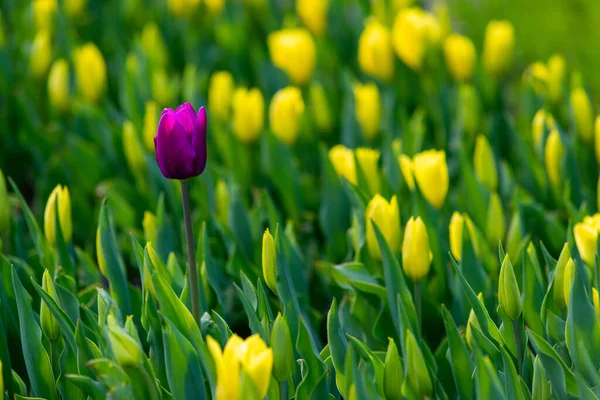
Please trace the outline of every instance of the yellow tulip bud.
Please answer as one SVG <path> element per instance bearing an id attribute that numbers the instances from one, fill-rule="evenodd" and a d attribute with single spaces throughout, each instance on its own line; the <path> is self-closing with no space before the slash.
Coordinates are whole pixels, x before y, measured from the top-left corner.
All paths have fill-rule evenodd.
<path id="1" fill-rule="evenodd" d="M 493 246 L 497 246 L 499 242 L 503 239 L 505 232 L 505 226 L 504 215 L 500 198 L 496 192 L 493 192 L 490 197 L 490 201 L 488 207 L 486 230 L 486 234 L 489 243 Z"/>
<path id="2" fill-rule="evenodd" d="M 438 44 L 441 34 L 438 22 L 434 15 L 419 8 L 415 7 L 401 10 L 395 18 L 392 31 L 392 38 L 394 47 L 397 55 L 407 66 L 416 71 L 421 69 L 427 53 L 431 47 Z"/>
<path id="3" fill-rule="evenodd" d="M 370 256 L 381 261 L 382 256 L 373 225 L 374 222 L 377 225 L 387 242 L 392 252 L 397 252 L 400 247 L 400 216 L 398 203 L 395 194 L 389 202 L 377 193 L 369 202 L 365 210 L 366 238 L 367 246 Z"/>
<path id="4" fill-rule="evenodd" d="M 581 258 L 589 267 L 593 267 L 595 264 L 596 249 L 597 249 L 598 232 L 597 228 L 587 223 L 579 223 L 575 224 L 573 233 L 578 251 Z"/>
<path id="5" fill-rule="evenodd" d="M 29 61 L 29 67 L 34 77 L 38 79 L 43 78 L 48 70 L 52 61 L 52 44 L 50 35 L 48 31 L 43 30 L 38 32 L 35 36 L 31 46 L 31 49 Z"/>
<path id="6" fill-rule="evenodd" d="M 0 232 L 7 232 L 10 228 L 10 207 L 5 177 L 1 169 L 0 170 Z"/>
<path id="7" fill-rule="evenodd" d="M 413 161 L 407 156 L 403 154 L 398 156 L 398 161 L 403 178 L 408 187 L 411 191 L 414 190 L 415 185 L 414 176 Z"/>
<path id="8" fill-rule="evenodd" d="M 193 14 L 196 10 L 201 0 L 167 0 L 167 4 L 169 12 L 174 16 L 178 18 L 184 18 L 189 16 Z"/>
<path id="9" fill-rule="evenodd" d="M 221 14 L 225 5 L 225 0 L 204 0 L 204 3 L 210 14 L 214 16 Z"/>
<path id="10" fill-rule="evenodd" d="M 396 12 L 404 8 L 411 7 L 415 2 L 415 0 L 392 0 L 393 11 Z"/>
<path id="11" fill-rule="evenodd" d="M 78 89 L 85 99 L 94 103 L 99 100 L 105 89 L 107 77 L 106 65 L 102 54 L 95 44 L 89 43 L 75 51 L 74 56 L 74 66 Z"/>
<path id="12" fill-rule="evenodd" d="M 580 87 L 578 87 L 572 90 L 570 98 L 571 106 L 574 117 L 576 130 L 580 137 L 586 142 L 590 143 L 593 139 L 594 134 L 593 131 L 593 115 L 592 106 L 588 97 L 584 89 Z"/>
<path id="13" fill-rule="evenodd" d="M 303 85 L 309 82 L 313 74 L 316 61 L 316 47 L 313 38 L 307 30 L 301 29 L 284 29 L 270 34 L 268 38 L 268 44 L 270 56 L 273 63 L 276 67 L 284 71 L 293 84 L 298 85 Z"/>
<path id="14" fill-rule="evenodd" d="M 115 317 L 111 313 L 107 317 L 108 336 L 110 345 L 112 349 L 113 355 L 118 364 L 125 367 L 131 366 L 133 367 L 141 365 L 143 361 L 144 355 L 143 351 L 139 342 L 134 338 L 122 327 L 118 323 Z"/>
<path id="15" fill-rule="evenodd" d="M 146 169 L 146 163 L 145 154 L 136 132 L 134 125 L 131 121 L 127 120 L 123 126 L 123 148 L 126 160 L 131 171 L 140 174 L 144 174 Z"/>
<path id="16" fill-rule="evenodd" d="M 564 274 L 564 288 L 563 286 L 565 303 L 567 305 L 570 303 L 571 289 L 574 280 L 575 270 L 575 264 L 573 259 L 569 259 L 565 267 Z"/>
<path id="17" fill-rule="evenodd" d="M 475 172 L 480 182 L 492 192 L 496 191 L 498 186 L 498 181 L 496 168 L 493 151 L 485 135 L 482 134 L 477 137 L 475 146 L 474 159 Z"/>
<path id="18" fill-rule="evenodd" d="M 426 226 L 420 217 L 415 218 L 411 217 L 406 225 L 402 247 L 402 266 L 406 275 L 410 277 L 413 281 L 418 282 L 422 280 L 429 272 L 431 264 L 432 258 Z"/>
<path id="19" fill-rule="evenodd" d="M 151 92 L 153 97 L 159 105 L 166 107 L 174 103 L 175 103 L 180 90 L 181 84 L 180 80 L 178 76 L 169 76 L 164 69 L 160 68 L 155 70 L 152 74 L 151 81 Z"/>
<path id="20" fill-rule="evenodd" d="M 49 340 L 54 341 L 60 337 L 61 329 L 58 322 L 44 301 L 42 299 L 40 309 L 40 323 L 43 333 Z M 60 306 L 60 301 L 52 278 L 47 268 L 44 272 L 42 279 L 42 289 Z"/>
<path id="21" fill-rule="evenodd" d="M 447 66 L 450 73 L 455 80 L 460 81 L 469 80 L 472 76 L 474 71 L 476 59 L 476 52 L 474 44 L 468 37 L 457 34 L 452 34 L 444 41 L 444 54 Z"/>
<path id="22" fill-rule="evenodd" d="M 595 287 L 592 287 L 592 301 L 597 314 L 600 314 L 600 297 L 598 291 Z"/>
<path id="23" fill-rule="evenodd" d="M 548 78 L 549 72 L 545 64 L 539 61 L 534 63 L 528 68 L 526 72 L 526 76 L 531 86 L 536 93 L 543 96 L 547 93 L 548 85 Z"/>
<path id="24" fill-rule="evenodd" d="M 394 74 L 395 64 L 391 35 L 388 28 L 373 17 L 369 17 L 366 21 L 366 25 L 359 39 L 358 48 L 358 62 L 363 72 L 374 77 L 384 81 L 388 81 L 392 79 Z"/>
<path id="25" fill-rule="evenodd" d="M 232 99 L 235 88 L 233 75 L 227 71 L 219 71 L 212 74 L 210 80 L 208 92 L 208 108 L 211 115 L 222 121 L 227 121 L 230 117 L 230 112 L 232 103 Z"/>
<path id="26" fill-rule="evenodd" d="M 551 102 L 555 104 L 559 103 L 562 98 L 563 92 L 563 83 L 566 70 L 566 63 L 563 57 L 559 54 L 555 54 L 549 59 L 548 64 L 548 80 L 547 82 L 548 96 Z"/>
<path id="27" fill-rule="evenodd" d="M 319 131 L 326 133 L 331 131 L 333 124 L 333 119 L 328 99 L 324 87 L 319 83 L 311 83 L 309 91 L 309 95 L 311 106 L 312 116 Z"/>
<path id="28" fill-rule="evenodd" d="M 233 113 L 233 131 L 235 135 L 241 142 L 248 143 L 256 142 L 259 138 L 264 126 L 264 99 L 262 94 L 259 89 L 255 88 L 249 90 L 245 88 L 239 88 L 234 91 L 232 103 Z"/>
<path id="29" fill-rule="evenodd" d="M 145 146 L 148 151 L 153 152 L 155 151 L 154 137 L 156 136 L 156 132 L 158 124 L 158 106 L 156 102 L 151 100 L 145 103 L 145 111 L 143 125 L 143 137 Z"/>
<path id="30" fill-rule="evenodd" d="M 300 90 L 295 87 L 287 87 L 276 92 L 270 104 L 269 111 L 270 126 L 273 133 L 278 139 L 291 146 L 295 145 L 299 131 L 299 123 L 305 109 L 304 104 Z"/>
<path id="31" fill-rule="evenodd" d="M 356 118 L 366 139 L 370 141 L 377 137 L 380 131 L 380 126 L 382 110 L 381 101 L 379 90 L 374 83 L 360 84 L 360 83 L 355 84 L 353 89 L 355 102 L 355 108 Z"/>
<path id="32" fill-rule="evenodd" d="M 522 302 L 517 280 L 514 271 L 509 255 L 507 253 L 502 263 L 499 276 L 498 297 L 499 305 L 502 310 L 510 319 L 514 321 L 518 319 L 522 310 Z"/>
<path id="33" fill-rule="evenodd" d="M 49 73 L 47 87 L 50 103 L 54 109 L 61 112 L 66 111 L 69 107 L 70 86 L 69 81 L 69 67 L 67 61 L 64 59 L 59 59 L 54 62 Z"/>
<path id="34" fill-rule="evenodd" d="M 353 151 L 340 144 L 339 144 L 332 147 L 329 151 L 329 158 L 336 172 L 340 177 L 344 177 L 349 182 L 356 185 L 357 181 L 355 161 Z"/>
<path id="35" fill-rule="evenodd" d="M 378 164 L 380 156 L 380 151 L 368 148 L 359 148 L 355 150 L 356 159 L 367 181 L 370 190 L 372 194 L 377 194 L 380 190 L 380 176 Z"/>
<path id="36" fill-rule="evenodd" d="M 414 156 L 413 161 L 414 174 L 420 190 L 427 201 L 435 207 L 439 209 L 444 203 L 448 191 L 449 181 L 448 168 L 446 162 L 446 153 L 442 150 L 427 150 Z"/>
<path id="37" fill-rule="evenodd" d="M 598 163 L 599 165 L 600 163 L 600 115 L 596 117 L 595 122 L 595 140 L 594 138 L 595 148 L 596 159 Z"/>
<path id="38" fill-rule="evenodd" d="M 565 285 L 564 283 L 565 273 L 565 269 L 568 262 L 571 258 L 570 252 L 567 243 L 565 243 L 561 252 L 555 268 L 554 274 L 553 289 L 553 297 L 554 301 L 558 308 L 563 309 L 566 305 L 566 300 L 564 296 L 565 291 L 564 290 Z"/>
<path id="39" fill-rule="evenodd" d="M 532 126 L 532 137 L 536 148 L 541 148 L 542 142 L 544 136 L 544 132 L 546 129 L 550 131 L 556 129 L 556 124 L 552 115 L 546 112 L 542 108 L 536 112 L 536 113 L 533 119 Z"/>
<path id="40" fill-rule="evenodd" d="M 502 20 L 500 21 L 490 21 L 486 28 L 484 43 L 483 59 L 483 63 L 486 71 L 490 74 L 497 77 L 505 74 L 511 66 L 513 55 L 515 42 L 513 25 L 508 21 Z"/>
<path id="41" fill-rule="evenodd" d="M 165 67 L 168 61 L 168 57 L 167 48 L 160 30 L 157 24 L 150 22 L 145 25 L 142 31 L 140 40 L 141 46 L 145 54 L 151 65 L 161 68 Z"/>
<path id="42" fill-rule="evenodd" d="M 227 225 L 229 220 L 229 192 L 226 184 L 223 180 L 219 180 L 216 185 L 215 193 L 216 199 L 216 209 L 217 217 L 223 225 Z"/>
<path id="43" fill-rule="evenodd" d="M 316 36 L 322 36 L 326 33 L 327 27 L 327 16 L 329 5 L 329 0 L 296 0 L 296 7 L 298 15 L 303 24 Z"/>
<path id="44" fill-rule="evenodd" d="M 406 375 L 406 384 L 410 387 L 417 398 L 422 399 L 430 398 L 433 390 L 431 378 L 429 374 L 426 362 L 418 343 L 413 334 L 408 328 L 405 337 L 406 364 L 407 368 Z"/>
<path id="45" fill-rule="evenodd" d="M 402 382 L 404 377 L 402 359 L 401 361 L 397 347 L 393 339 L 389 337 L 389 341 L 384 364 L 384 374 L 383 381 L 385 398 L 389 400 L 402 400 L 403 398 L 401 391 Z"/>
<path id="46" fill-rule="evenodd" d="M 461 84 L 459 91 L 459 118 L 462 122 L 463 128 L 466 133 L 472 136 L 478 131 L 480 125 L 481 109 L 482 108 L 478 92 L 473 85 L 467 84 Z"/>
<path id="47" fill-rule="evenodd" d="M 464 219 L 463 215 L 456 211 L 452 215 L 449 226 L 449 233 L 450 249 L 453 256 L 459 262 L 462 258 L 463 239 Z"/>
<path id="48" fill-rule="evenodd" d="M 507 238 L 506 249 L 508 253 L 513 259 L 517 259 L 519 255 L 517 252 L 519 248 L 520 243 L 523 237 L 523 234 L 521 220 L 518 212 L 515 212 L 512 217 L 507 234 Z"/>
<path id="49" fill-rule="evenodd" d="M 274 239 L 267 227 L 263 235 L 262 242 L 262 265 L 263 277 L 268 287 L 277 295 L 277 279 L 276 270 L 277 266 L 276 259 L 277 259 Z"/>
<path id="50" fill-rule="evenodd" d="M 83 13 L 86 8 L 88 0 L 63 0 L 63 6 L 66 14 L 70 19 L 75 20 L 82 17 Z"/>
<path id="51" fill-rule="evenodd" d="M 277 314 L 271 333 L 271 341 L 274 357 L 273 374 L 278 381 L 281 382 L 287 381 L 294 367 L 294 358 L 293 347 L 289 327 L 284 317 L 279 313 Z"/>
<path id="52" fill-rule="evenodd" d="M 469 347 L 473 348 L 474 343 L 472 334 L 471 325 L 481 330 L 481 328 L 473 309 L 471 309 L 469 315 L 465 331 L 465 339 Z M 481 292 L 477 296 L 479 301 L 483 306 L 483 296 Z"/>
<path id="53" fill-rule="evenodd" d="M 54 18 L 58 8 L 57 0 L 34 0 L 32 6 L 33 4 L 33 14 L 36 26 L 39 31 L 48 31 L 53 28 Z"/>
<path id="54" fill-rule="evenodd" d="M 548 177 L 553 187 L 558 188 L 561 181 L 561 166 L 565 151 L 559 132 L 555 129 L 553 129 L 547 138 L 545 150 L 545 164 Z"/>
<path id="55" fill-rule="evenodd" d="M 56 242 L 55 229 L 55 220 L 56 208 L 58 208 L 60 227 L 65 243 L 71 242 L 72 232 L 71 203 L 69 191 L 67 186 L 63 186 L 59 184 L 55 188 L 51 193 L 46 204 L 44 215 L 44 230 L 46 239 L 51 246 L 54 246 Z"/>

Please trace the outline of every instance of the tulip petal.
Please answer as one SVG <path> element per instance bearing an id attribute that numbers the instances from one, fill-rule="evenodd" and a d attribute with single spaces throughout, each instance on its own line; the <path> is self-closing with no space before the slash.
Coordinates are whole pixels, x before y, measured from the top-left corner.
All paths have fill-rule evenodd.
<path id="1" fill-rule="evenodd" d="M 193 169 L 195 174 L 201 174 L 204 170 L 206 166 L 207 156 L 206 131 L 207 123 L 207 116 L 205 107 L 201 107 L 198 111 L 196 119 L 197 128 L 192 137 L 192 147 L 195 153 Z"/>
<path id="2" fill-rule="evenodd" d="M 155 138 L 156 159 L 163 175 L 170 179 L 186 179 L 194 175 L 194 151 L 192 148 L 189 137 L 184 128 L 177 120 L 175 114 L 172 110 L 164 110 L 159 123 L 157 135 Z"/>
<path id="3" fill-rule="evenodd" d="M 198 124 L 196 118 L 196 114 L 194 108 L 188 101 L 177 108 L 176 115 L 177 121 L 181 124 L 185 131 L 188 135 L 193 136 L 197 130 Z"/>

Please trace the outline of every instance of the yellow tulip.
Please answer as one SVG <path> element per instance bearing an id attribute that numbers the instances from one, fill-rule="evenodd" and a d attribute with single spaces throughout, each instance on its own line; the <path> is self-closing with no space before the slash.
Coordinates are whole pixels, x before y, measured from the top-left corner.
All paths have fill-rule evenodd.
<path id="1" fill-rule="evenodd" d="M 81 17 L 87 5 L 88 0 L 63 0 L 63 6 L 66 14 L 70 19 L 74 20 Z"/>
<path id="2" fill-rule="evenodd" d="M 538 61 L 529 66 L 526 72 L 526 77 L 529 81 L 529 83 L 535 92 L 539 95 L 546 95 L 547 91 L 548 77 L 549 73 L 548 69 L 544 63 Z"/>
<path id="3" fill-rule="evenodd" d="M 422 280 L 429 272 L 431 264 L 432 258 L 426 226 L 423 222 L 420 217 L 415 218 L 411 217 L 406 226 L 404 234 L 404 239 L 402 245 L 402 266 L 406 275 L 410 277 L 413 281 L 418 282 Z"/>
<path id="4" fill-rule="evenodd" d="M 309 82 L 314 72 L 316 60 L 316 47 L 313 39 L 310 33 L 304 29 L 284 29 L 270 34 L 268 38 L 268 44 L 270 56 L 273 63 L 276 67 L 284 71 L 293 84 L 298 85 L 303 85 Z"/>
<path id="5" fill-rule="evenodd" d="M 574 227 L 574 236 L 576 245 L 581 258 L 588 266 L 593 267 L 595 264 L 595 258 L 597 246 L 598 232 L 597 228 L 592 223 L 577 223 Z"/>
<path id="6" fill-rule="evenodd" d="M 38 32 L 35 36 L 31 46 L 29 64 L 30 69 L 34 77 L 39 79 L 44 77 L 52 61 L 52 44 L 50 35 L 48 31 L 43 30 Z"/>
<path id="7" fill-rule="evenodd" d="M 223 352 L 217 342 L 209 336 L 207 340 L 208 348 L 215 362 L 217 375 L 217 387 L 216 400 L 235 400 L 240 398 L 240 369 L 244 372 L 252 381 L 260 399 L 265 397 L 269 387 L 273 365 L 273 350 L 269 349 L 257 333 L 244 340 L 235 334 L 228 339 Z"/>
<path id="8" fill-rule="evenodd" d="M 94 103 L 99 100 L 105 89 L 107 77 L 106 65 L 102 54 L 95 44 L 91 43 L 87 43 L 82 47 L 76 50 L 74 54 L 74 66 L 78 89 L 86 100 Z"/>
<path id="9" fill-rule="evenodd" d="M 544 132 L 546 130 L 550 131 L 556 128 L 556 124 L 554 119 L 552 115 L 540 108 L 535 114 L 532 123 L 532 137 L 536 148 L 541 148 Z"/>
<path id="10" fill-rule="evenodd" d="M 394 74 L 395 64 L 391 35 L 388 28 L 373 17 L 369 17 L 366 21 L 366 25 L 359 39 L 358 48 L 358 62 L 363 72 L 374 77 L 384 81 L 388 81 L 392 79 Z"/>
<path id="11" fill-rule="evenodd" d="M 365 211 L 366 237 L 367 246 L 370 256 L 381 261 L 382 256 L 373 225 L 374 222 L 378 227 L 385 238 L 392 252 L 397 252 L 400 247 L 400 236 L 401 236 L 399 207 L 395 194 L 389 202 L 377 193 L 369 202 Z"/>
<path id="12" fill-rule="evenodd" d="M 52 341 L 55 341 L 60 338 L 61 328 L 56 318 L 47 306 L 45 301 L 41 301 L 40 308 L 40 323 L 42 331 L 47 338 Z M 54 284 L 54 282 L 47 268 L 43 273 L 42 282 L 42 289 L 60 306 L 60 300 Z"/>
<path id="13" fill-rule="evenodd" d="M 359 148 L 355 150 L 356 159 L 358 160 L 358 164 L 366 179 L 370 190 L 372 194 L 377 194 L 380 190 L 380 176 L 378 164 L 380 156 L 380 151 L 368 148 Z"/>
<path id="14" fill-rule="evenodd" d="M 262 242 L 262 265 L 263 277 L 268 287 L 277 295 L 277 277 L 276 273 L 277 265 L 276 261 L 277 259 L 275 244 L 274 239 L 267 227 L 263 235 Z"/>
<path id="15" fill-rule="evenodd" d="M 563 92 L 563 83 L 566 70 L 566 63 L 563 57 L 559 54 L 555 54 L 549 59 L 548 64 L 548 79 L 547 83 L 548 95 L 549 99 L 554 103 L 559 103 L 562 98 Z"/>
<path id="16" fill-rule="evenodd" d="M 49 73 L 47 87 L 48 95 L 50 103 L 55 110 L 63 112 L 69 108 L 70 85 L 69 82 L 69 67 L 67 61 L 64 59 L 59 59 L 53 63 Z"/>
<path id="17" fill-rule="evenodd" d="M 411 7 L 415 2 L 415 0 L 392 0 L 392 4 L 394 12 L 396 12 L 404 8 Z"/>
<path id="18" fill-rule="evenodd" d="M 462 81 L 470 79 L 472 76 L 474 71 L 476 58 L 476 52 L 474 44 L 468 37 L 453 33 L 444 41 L 444 53 L 447 66 L 453 78 L 458 81 Z"/>
<path id="19" fill-rule="evenodd" d="M 490 21 L 486 28 L 484 43 L 483 59 L 483 63 L 486 71 L 490 74 L 497 77 L 505 74 L 511 66 L 513 55 L 515 38 L 513 25 L 508 21 L 502 20 L 500 21 Z"/>
<path id="20" fill-rule="evenodd" d="M 564 298 L 567 306 L 570 302 L 571 288 L 573 283 L 575 272 L 575 264 L 573 259 L 569 259 L 565 267 L 564 274 Z"/>
<path id="21" fill-rule="evenodd" d="M 217 15 L 221 14 L 225 5 L 225 0 L 204 0 L 204 3 L 210 14 L 214 16 Z"/>
<path id="22" fill-rule="evenodd" d="M 327 31 L 327 16 L 329 5 L 329 0 L 296 0 L 296 7 L 298 16 L 304 25 L 316 36 L 321 36 Z"/>
<path id="23" fill-rule="evenodd" d="M 573 89 L 570 97 L 571 107 L 574 117 L 576 130 L 577 132 L 585 142 L 590 143 L 593 139 L 594 134 L 593 131 L 593 112 L 591 103 L 584 89 L 578 86 L 577 88 Z"/>
<path id="24" fill-rule="evenodd" d="M 298 88 L 289 86 L 276 92 L 269 106 L 269 114 L 270 126 L 273 133 L 278 139 L 291 146 L 295 145 L 299 132 L 299 123 L 305 108 L 301 92 Z"/>
<path id="25" fill-rule="evenodd" d="M 435 207 L 439 209 L 444 203 L 448 191 L 449 181 L 448 168 L 446 162 L 446 153 L 442 150 L 427 150 L 416 155 L 413 159 L 413 165 L 415 178 L 420 190 L 427 201 Z"/>
<path id="26" fill-rule="evenodd" d="M 450 220 L 449 229 L 449 233 L 450 249 L 453 256 L 457 261 L 461 261 L 462 257 L 463 240 L 464 218 L 462 214 L 456 211 L 452 215 Z"/>
<path id="27" fill-rule="evenodd" d="M 339 144 L 332 147 L 329 151 L 329 158 L 336 172 L 340 177 L 344 177 L 349 182 L 356 185 L 357 181 L 355 161 L 353 151 L 340 144 Z"/>
<path id="28" fill-rule="evenodd" d="M 58 208 L 58 217 L 63 238 L 66 243 L 70 242 L 72 237 L 71 201 L 69 191 L 67 186 L 63 186 L 58 184 L 51 193 L 46 204 L 44 215 L 44 231 L 46 239 L 51 246 L 54 246 L 56 242 L 55 224 L 56 216 L 56 208 Z"/>
<path id="29" fill-rule="evenodd" d="M 33 0 L 33 14 L 36 26 L 38 30 L 51 30 L 53 26 L 54 18 L 58 8 L 57 0 Z"/>
<path id="30" fill-rule="evenodd" d="M 489 142 L 484 134 L 480 134 L 476 140 L 474 155 L 474 165 L 476 174 L 480 182 L 492 192 L 496 191 L 498 184 L 497 172 L 493 152 Z"/>
<path id="31" fill-rule="evenodd" d="M 397 55 L 407 66 L 416 71 L 418 71 L 422 68 L 425 57 L 428 51 L 433 45 L 437 45 L 440 39 L 440 28 L 437 20 L 434 15 L 419 8 L 414 7 L 401 10 L 396 17 L 393 25 L 392 34 L 393 44 Z"/>
<path id="32" fill-rule="evenodd" d="M 145 103 L 145 111 L 143 125 L 143 137 L 145 146 L 148 151 L 153 152 L 155 151 L 154 138 L 155 137 L 158 124 L 158 104 L 154 101 L 151 100 Z"/>
<path id="33" fill-rule="evenodd" d="M 181 18 L 189 16 L 194 13 L 200 2 L 200 0 L 167 0 L 168 9 L 172 15 L 176 17 Z"/>
<path id="34" fill-rule="evenodd" d="M 561 309 L 565 307 L 566 303 L 564 295 L 564 287 L 565 269 L 568 262 L 571 258 L 570 252 L 567 243 L 565 243 L 561 252 L 555 268 L 553 286 L 553 298 L 556 305 Z"/>
<path id="35" fill-rule="evenodd" d="M 235 89 L 235 85 L 233 75 L 227 71 L 219 71 L 212 74 L 210 80 L 208 92 L 208 109 L 212 116 L 216 117 L 219 121 L 228 121 L 230 114 L 233 94 Z"/>
<path id="36" fill-rule="evenodd" d="M 168 61 L 168 55 L 167 48 L 160 30 L 157 24 L 150 22 L 145 25 L 142 31 L 140 41 L 142 48 L 151 65 L 156 66 L 161 68 L 165 67 Z"/>
<path id="37" fill-rule="evenodd" d="M 474 345 L 471 326 L 481 329 L 479 322 L 473 309 L 471 309 L 469 315 L 465 331 L 465 339 L 469 347 L 473 348 Z M 479 301 L 483 305 L 484 303 L 483 296 L 481 292 L 477 296 Z"/>
<path id="38" fill-rule="evenodd" d="M 415 185 L 413 165 L 413 161 L 407 156 L 403 154 L 398 156 L 398 161 L 403 178 L 408 187 L 411 191 L 414 190 Z"/>
<path id="39" fill-rule="evenodd" d="M 234 91 L 232 102 L 233 116 L 233 131 L 238 140 L 244 143 L 251 143 L 256 142 L 259 138 L 264 126 L 264 99 L 262 94 L 259 89 L 253 88 L 249 90 L 245 88 L 239 88 Z"/>
<path id="40" fill-rule="evenodd" d="M 565 151 L 559 132 L 555 129 L 553 129 L 547 138 L 545 150 L 545 165 L 548 177 L 553 187 L 558 188 L 561 181 L 561 166 Z"/>
<path id="41" fill-rule="evenodd" d="M 372 140 L 377 137 L 380 131 L 380 124 L 382 111 L 381 100 L 379 90 L 374 83 L 360 84 L 360 83 L 355 84 L 353 89 L 355 102 L 355 108 L 356 118 L 361 128 L 364 135 L 367 140 Z"/>

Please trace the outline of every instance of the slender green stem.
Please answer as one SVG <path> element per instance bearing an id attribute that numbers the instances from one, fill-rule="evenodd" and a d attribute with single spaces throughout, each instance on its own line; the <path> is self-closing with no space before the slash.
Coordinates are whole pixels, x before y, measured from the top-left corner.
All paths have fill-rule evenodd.
<path id="1" fill-rule="evenodd" d="M 520 372 L 522 368 L 522 352 L 520 334 L 519 323 L 519 319 L 512 321 L 514 336 L 514 340 L 515 340 L 518 365 L 517 371 Z"/>
<path id="2" fill-rule="evenodd" d="M 288 400 L 287 391 L 287 381 L 281 381 L 283 382 L 279 382 L 279 394 L 280 400 Z"/>
<path id="3" fill-rule="evenodd" d="M 182 198 L 187 246 L 189 270 L 190 286 L 192 307 L 192 311 L 194 318 L 199 325 L 200 322 L 199 296 L 198 273 L 196 263 L 195 249 L 192 228 L 190 207 L 189 202 L 189 193 L 188 182 L 184 180 L 181 180 Z"/>
<path id="4" fill-rule="evenodd" d="M 422 308 L 421 310 L 422 304 L 422 289 L 421 282 L 414 282 L 414 300 L 417 314 L 419 331 L 420 329 L 421 331 L 422 321 Z"/>

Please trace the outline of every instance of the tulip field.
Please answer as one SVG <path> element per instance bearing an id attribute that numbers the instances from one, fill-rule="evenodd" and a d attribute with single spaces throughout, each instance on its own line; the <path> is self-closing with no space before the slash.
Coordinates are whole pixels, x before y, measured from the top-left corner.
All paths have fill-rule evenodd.
<path id="1" fill-rule="evenodd" d="M 213 399 L 217 400 L 434 399 L 600 399 L 600 97 L 597 67 L 587 50 L 598 36 L 576 26 L 600 16 L 600 6 L 586 0 L 542 3 L 547 17 L 537 35 L 510 6 L 485 8 L 496 1 L 432 0 L 0 0 L 0 399 Z M 548 25 L 563 34 L 549 35 Z"/>

